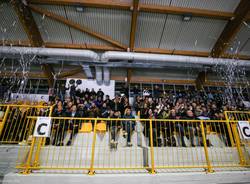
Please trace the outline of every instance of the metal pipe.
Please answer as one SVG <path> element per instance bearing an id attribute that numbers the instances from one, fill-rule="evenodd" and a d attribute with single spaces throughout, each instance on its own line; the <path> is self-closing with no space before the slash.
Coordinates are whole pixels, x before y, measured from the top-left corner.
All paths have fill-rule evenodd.
<path id="1" fill-rule="evenodd" d="M 231 59 L 219 58 L 202 57 L 186 56 L 173 55 L 153 54 L 142 53 L 122 52 L 112 51 L 108 51 L 101 55 L 101 61 L 106 62 L 110 60 L 127 60 L 144 61 L 148 61 L 152 62 L 156 61 L 160 62 L 164 62 L 188 64 L 193 64 L 195 69 L 196 64 L 203 65 L 225 65 L 234 63 L 239 66 L 241 66 L 250 67 L 250 61 L 244 60 Z"/>
<path id="2" fill-rule="evenodd" d="M 108 86 L 110 83 L 110 68 L 106 67 L 103 67 L 103 80 L 104 84 Z"/>
<path id="3" fill-rule="evenodd" d="M 0 49 L 0 53 L 1 55 L 5 54 L 12 55 L 33 55 L 42 56 L 59 57 L 63 57 L 64 60 L 76 58 L 80 59 L 78 60 L 80 61 L 98 61 L 101 59 L 100 58 L 98 54 L 94 52 L 89 50 L 71 49 L 52 48 L 48 48 L 28 47 L 15 47 L 5 46 L 1 46 Z"/>
<path id="4" fill-rule="evenodd" d="M 95 69 L 95 71 L 96 81 L 98 85 L 102 85 L 103 81 L 103 76 L 102 67 L 100 67 L 96 66 Z"/>

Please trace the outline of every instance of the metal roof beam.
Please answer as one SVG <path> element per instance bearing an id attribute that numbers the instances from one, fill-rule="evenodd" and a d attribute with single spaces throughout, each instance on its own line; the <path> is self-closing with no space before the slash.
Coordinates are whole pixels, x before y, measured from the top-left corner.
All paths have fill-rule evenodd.
<path id="1" fill-rule="evenodd" d="M 79 73 L 83 71 L 82 67 L 80 67 L 75 69 L 74 69 L 60 73 L 57 77 L 59 79 L 61 79 L 67 77 L 72 76 Z"/>
<path id="2" fill-rule="evenodd" d="M 197 91 L 198 90 L 202 90 L 204 86 L 204 85 L 206 82 L 206 72 L 204 71 L 200 72 L 199 72 L 197 77 L 195 81 Z"/>
<path id="3" fill-rule="evenodd" d="M 177 7 L 173 6 L 167 6 L 148 4 L 144 4 L 140 3 L 139 6 L 140 11 L 147 12 L 157 13 L 172 14 L 182 15 L 185 14 L 191 14 L 194 16 L 210 18 L 219 19 L 223 19 L 230 20 L 234 15 L 233 13 L 229 12 L 218 11 L 202 9 L 194 8 Z M 117 9 L 126 10 L 130 10 L 133 5 L 133 4 L 127 2 L 123 2 L 111 0 L 29 0 L 29 3 L 38 4 L 62 5 L 80 5 L 88 7 L 100 8 Z"/>
<path id="4" fill-rule="evenodd" d="M 130 39 L 130 47 L 129 45 L 130 51 L 133 51 L 134 48 L 135 38 L 136 33 L 137 19 L 139 11 L 138 10 L 139 0 L 133 0 L 133 4 L 132 19 L 131 24 Z"/>
<path id="5" fill-rule="evenodd" d="M 28 0 L 29 3 L 36 4 L 40 4 L 57 5 L 75 5 L 88 7 L 99 8 L 117 9 L 119 9 L 130 10 L 131 4 L 126 2 L 117 1 L 111 0 Z"/>
<path id="6" fill-rule="evenodd" d="M 29 8 L 23 1 L 19 0 L 12 0 L 11 3 L 27 35 L 29 39 L 31 46 L 36 47 L 42 47 L 44 44 L 43 40 L 35 21 L 33 17 L 32 13 Z M 49 87 L 52 88 L 54 83 L 53 72 L 53 67 L 49 64 L 42 64 L 41 67 L 44 74 L 47 78 Z"/>
<path id="7" fill-rule="evenodd" d="M 133 73 L 132 68 L 128 68 L 127 71 L 127 83 L 129 84 L 131 81 L 132 75 Z"/>
<path id="8" fill-rule="evenodd" d="M 48 82 L 49 88 L 53 88 L 54 84 L 54 75 L 53 77 L 54 72 L 53 67 L 49 64 L 43 64 L 42 63 L 41 68 L 44 74 L 48 80 Z"/>
<path id="9" fill-rule="evenodd" d="M 11 3 L 26 33 L 32 46 L 37 47 L 41 47 L 43 44 L 43 40 L 40 33 L 35 21 L 29 8 L 20 0 L 12 0 Z"/>
<path id="10" fill-rule="evenodd" d="M 127 49 L 127 47 L 109 37 L 93 31 L 88 28 L 81 25 L 68 20 L 64 17 L 58 15 L 48 11 L 42 8 L 39 8 L 33 5 L 29 5 L 30 9 L 33 11 L 42 15 L 44 15 L 52 19 L 62 23 L 71 27 L 75 29 L 88 34 L 101 40 L 106 41 L 106 42 L 111 44 L 115 46 L 123 49 Z"/>
<path id="11" fill-rule="evenodd" d="M 103 45 L 87 44 L 81 44 L 61 43 L 49 42 L 45 42 L 45 47 L 52 48 L 61 48 L 78 49 L 85 49 L 96 50 L 105 51 L 109 50 L 114 51 L 123 51 L 124 49 L 119 48 L 111 46 Z"/>
<path id="12" fill-rule="evenodd" d="M 220 36 L 214 46 L 211 52 L 211 55 L 214 57 L 219 57 L 223 55 L 225 50 L 227 49 L 231 41 L 235 36 L 240 29 L 244 20 L 246 20 L 247 15 L 250 10 L 250 1 L 248 0 L 241 0 L 239 4 L 234 13 L 235 15 L 234 19 L 228 22 Z"/>

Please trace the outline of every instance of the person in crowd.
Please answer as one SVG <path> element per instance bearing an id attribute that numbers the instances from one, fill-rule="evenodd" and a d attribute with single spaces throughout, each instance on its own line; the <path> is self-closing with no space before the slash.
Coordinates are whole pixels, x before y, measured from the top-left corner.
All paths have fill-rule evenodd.
<path id="1" fill-rule="evenodd" d="M 110 132 L 111 138 L 110 143 L 110 147 L 113 148 L 117 148 L 117 144 L 118 144 L 117 140 L 118 136 L 118 132 L 120 131 L 121 127 L 121 121 L 117 120 L 117 121 L 115 120 L 111 120 L 113 121 L 109 121 L 108 124 Z M 109 116 L 109 118 L 114 119 L 119 119 L 121 116 L 119 111 L 110 111 Z"/>
<path id="2" fill-rule="evenodd" d="M 52 145 L 60 146 L 63 146 L 64 144 L 64 139 L 66 134 L 67 128 L 67 121 L 65 121 L 62 119 L 55 119 L 55 120 L 52 125 L 52 134 L 53 132 L 52 138 L 53 136 Z M 64 106 L 58 105 L 54 112 L 53 113 L 53 117 L 67 117 L 67 112 L 66 114 L 63 108 L 63 107 Z"/>
<path id="3" fill-rule="evenodd" d="M 122 104 L 121 99 L 117 94 L 115 98 L 113 101 L 112 107 L 111 107 L 113 111 L 120 111 L 122 116 L 123 116 L 124 112 L 124 106 Z"/>
<path id="4" fill-rule="evenodd" d="M 96 93 L 97 97 L 101 97 L 101 98 L 103 101 L 104 93 L 101 88 L 100 88 L 97 93 L 97 95 Z"/>
<path id="5" fill-rule="evenodd" d="M 88 117 L 93 118 L 100 117 L 100 112 L 98 108 L 94 102 L 92 102 L 91 105 L 88 110 Z"/>
<path id="6" fill-rule="evenodd" d="M 91 95 L 94 99 L 95 98 L 97 94 L 94 89 L 93 87 L 90 92 L 90 97 Z"/>
<path id="7" fill-rule="evenodd" d="M 197 122 L 192 122 L 186 121 L 188 122 L 184 122 L 182 123 L 185 130 L 185 136 L 189 138 L 190 142 L 192 147 L 195 147 L 194 139 L 195 133 L 197 129 Z M 195 120 L 195 118 L 194 114 L 192 110 L 187 110 L 186 112 L 186 116 L 185 116 L 181 119 L 190 120 Z"/>
<path id="8" fill-rule="evenodd" d="M 69 90 L 70 90 L 69 93 L 71 98 L 75 97 L 76 93 L 76 88 L 78 87 L 77 83 L 76 86 L 74 82 L 73 84 L 70 85 L 70 83 L 67 88 L 64 89 Z"/>
<path id="9" fill-rule="evenodd" d="M 126 120 L 128 121 L 123 121 L 122 124 L 123 131 L 124 135 L 127 139 L 127 146 L 130 146 L 128 147 L 132 146 L 131 137 L 132 134 L 135 129 L 135 121 L 131 120 Z M 131 107 L 127 107 L 125 110 L 123 118 L 126 119 L 134 119 L 134 116 L 132 114 Z"/>
<path id="10" fill-rule="evenodd" d="M 73 140 L 77 134 L 80 126 L 80 120 L 78 119 L 70 119 L 67 126 L 68 130 L 71 130 L 70 137 L 67 143 L 67 146 L 70 146 L 72 144 Z M 77 118 L 81 117 L 79 111 L 77 111 L 77 107 L 76 105 L 72 105 L 71 110 L 67 115 L 68 117 Z"/>
<path id="11" fill-rule="evenodd" d="M 102 107 L 103 103 L 103 99 L 100 95 L 99 97 L 98 95 L 97 100 L 95 100 L 95 102 L 96 106 L 100 109 Z"/>
<path id="12" fill-rule="evenodd" d="M 140 90 L 138 86 L 139 85 L 135 85 L 133 89 L 133 93 L 135 98 L 137 98 L 139 96 Z"/>

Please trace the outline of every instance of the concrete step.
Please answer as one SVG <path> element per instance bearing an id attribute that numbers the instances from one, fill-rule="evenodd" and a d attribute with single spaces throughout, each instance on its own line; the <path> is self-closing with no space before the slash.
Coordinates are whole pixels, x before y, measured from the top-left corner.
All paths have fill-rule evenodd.
<path id="1" fill-rule="evenodd" d="M 114 174 L 97 174 L 91 177 L 85 174 L 53 174 L 37 173 L 28 175 L 22 175 L 14 173 L 10 173 L 6 175 L 3 179 L 2 183 L 5 184 L 19 183 L 32 184 L 57 184 L 55 183 L 66 184 L 70 183 L 79 184 L 85 183 L 104 184 L 114 183 L 125 184 L 135 184 L 139 183 L 148 184 L 176 183 L 181 184 L 183 183 L 188 184 L 202 184 L 231 183 L 238 183 L 245 184 L 249 183 L 250 173 L 249 171 L 239 171 L 231 172 L 219 172 L 208 174 L 204 172 L 192 172 L 187 173 L 183 172 L 175 173 L 159 173 L 152 175 L 147 173 L 143 174 L 142 173 L 136 174 L 138 173 Z"/>

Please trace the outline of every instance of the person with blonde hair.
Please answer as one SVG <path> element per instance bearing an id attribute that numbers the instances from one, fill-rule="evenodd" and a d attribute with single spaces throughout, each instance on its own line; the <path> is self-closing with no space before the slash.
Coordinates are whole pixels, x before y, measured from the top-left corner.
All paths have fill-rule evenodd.
<path id="1" fill-rule="evenodd" d="M 125 121 L 122 122 L 122 126 L 124 134 L 125 137 L 126 135 L 127 141 L 127 146 L 130 146 L 128 147 L 132 146 L 131 140 L 131 136 L 133 132 L 135 129 L 135 121 L 131 120 L 132 119 L 134 119 L 134 116 L 132 114 L 131 107 L 127 107 L 124 112 L 124 114 L 123 118 L 125 119 L 129 119 L 130 120 Z"/>

